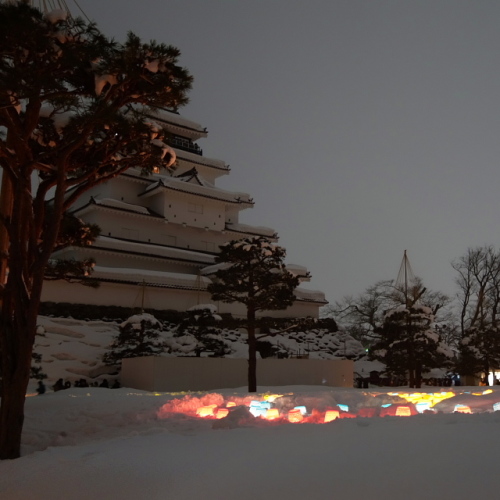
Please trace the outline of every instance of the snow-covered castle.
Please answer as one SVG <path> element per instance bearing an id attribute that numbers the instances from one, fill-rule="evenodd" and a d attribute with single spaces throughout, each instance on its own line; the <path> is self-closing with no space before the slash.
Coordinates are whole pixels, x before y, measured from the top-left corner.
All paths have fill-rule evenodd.
<path id="1" fill-rule="evenodd" d="M 229 166 L 222 161 L 205 157 L 196 141 L 207 136 L 207 130 L 198 124 L 166 110 L 157 110 L 152 117 L 172 134 L 169 142 L 177 157 L 174 174 L 156 173 L 150 176 L 142 176 L 140 169 L 131 169 L 113 180 L 95 187 L 79 200 L 74 209 L 74 214 L 85 221 L 97 224 L 101 229 L 101 234 L 91 247 L 70 247 L 55 253 L 54 258 L 71 259 L 95 258 L 96 263 L 93 276 L 100 281 L 100 287 L 96 289 L 62 281 L 49 281 L 45 282 L 42 300 L 47 301 L 160 309 L 186 310 L 196 305 L 213 303 L 206 289 L 210 280 L 203 270 L 213 264 L 220 245 L 231 240 L 252 236 L 263 236 L 277 242 L 277 233 L 272 229 L 241 224 L 238 219 L 240 211 L 252 207 L 254 202 L 248 194 L 220 189 L 214 184 L 218 178 L 229 173 Z M 284 311 L 269 311 L 261 314 L 277 317 L 296 316 L 318 317 L 319 308 L 326 303 L 324 294 L 299 287 L 295 292 L 297 298 L 293 306 Z M 216 303 L 219 313 L 229 312 L 236 316 L 242 316 L 246 313 L 241 305 Z M 306 268 L 287 264 L 287 269 L 308 281 Z"/>

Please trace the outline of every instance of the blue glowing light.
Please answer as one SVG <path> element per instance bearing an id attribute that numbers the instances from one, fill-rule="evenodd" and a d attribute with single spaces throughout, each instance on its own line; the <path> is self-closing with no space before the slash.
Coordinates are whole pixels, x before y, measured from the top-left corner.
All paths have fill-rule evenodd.
<path id="1" fill-rule="evenodd" d="M 251 401 L 249 411 L 256 417 L 262 416 L 266 414 L 267 410 L 271 408 L 271 403 L 267 401 L 259 401 L 253 400 L 255 401 Z"/>

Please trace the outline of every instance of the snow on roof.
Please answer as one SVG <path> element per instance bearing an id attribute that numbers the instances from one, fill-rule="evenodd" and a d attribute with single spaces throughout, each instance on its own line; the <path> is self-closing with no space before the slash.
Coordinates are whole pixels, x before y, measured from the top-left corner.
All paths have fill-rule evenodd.
<path id="1" fill-rule="evenodd" d="M 304 278 L 308 275 L 308 271 L 306 267 L 294 264 L 286 264 L 286 269 L 291 273 L 296 276 L 298 276 Z"/>
<path id="2" fill-rule="evenodd" d="M 144 115 L 145 115 L 160 121 L 178 126 L 183 128 L 188 129 L 193 133 L 189 134 L 192 136 L 194 135 L 199 138 L 208 136 L 207 130 L 198 123 L 187 119 L 174 112 L 161 108 L 157 108 L 151 109 L 144 110 Z"/>
<path id="3" fill-rule="evenodd" d="M 130 281 L 140 283 L 184 287 L 201 288 L 205 288 L 211 281 L 207 278 L 196 275 L 179 273 L 155 271 L 141 269 L 127 268 L 114 268 L 95 265 L 94 269 L 93 278 L 123 281 Z"/>
<path id="4" fill-rule="evenodd" d="M 297 299 L 307 301 L 318 302 L 322 302 L 327 303 L 324 292 L 320 291 L 306 289 L 301 287 L 299 287 L 294 290 L 294 294 Z"/>
<path id="5" fill-rule="evenodd" d="M 277 234 L 275 230 L 271 228 L 262 226 L 254 226 L 245 224 L 235 223 L 226 223 L 226 230 L 231 231 L 242 233 L 259 235 L 266 236 L 272 238 L 277 238 Z"/>
<path id="6" fill-rule="evenodd" d="M 207 187 L 211 189 L 215 189 L 215 185 L 213 183 L 209 182 L 199 175 L 198 171 L 194 166 L 193 168 L 180 174 L 174 176 L 175 178 L 183 181 L 184 182 L 188 182 L 192 183 L 193 180 L 199 185 Z M 163 176 L 168 180 L 170 177 Z"/>
<path id="7" fill-rule="evenodd" d="M 145 207 L 131 204 L 120 201 L 115 199 L 109 198 L 103 198 L 99 199 L 93 198 L 95 204 L 99 205 L 103 205 L 109 207 L 117 208 L 129 211 L 140 213 L 146 215 L 150 215 L 150 211 Z"/>
<path id="8" fill-rule="evenodd" d="M 213 265 L 207 266 L 203 268 L 199 271 L 201 275 L 211 275 L 215 274 L 218 270 L 230 268 L 231 264 L 226 262 L 221 262 L 223 263 L 218 263 Z"/>
<path id="9" fill-rule="evenodd" d="M 195 184 L 187 182 L 188 178 L 178 177 L 171 177 L 163 176 L 160 180 L 147 187 L 139 196 L 149 196 L 164 188 L 202 196 L 222 201 L 233 203 L 249 204 L 253 205 L 253 201 L 249 194 L 241 192 L 234 192 L 228 191 L 209 185 L 205 182 L 206 185 Z"/>
<path id="10" fill-rule="evenodd" d="M 177 149 L 174 146 L 174 150 L 179 160 L 185 160 L 193 163 L 225 170 L 225 171 L 229 171 L 229 167 L 224 161 L 216 159 L 209 158 L 192 153 L 183 150 Z"/>
<path id="11" fill-rule="evenodd" d="M 214 262 L 214 257 L 213 255 L 180 248 L 170 247 L 145 243 L 140 243 L 123 240 L 105 236 L 99 236 L 96 240 L 93 246 L 110 250 L 119 250 L 127 252 L 132 252 L 141 253 L 154 256 L 186 260 L 198 262 L 203 262 L 209 264 Z"/>

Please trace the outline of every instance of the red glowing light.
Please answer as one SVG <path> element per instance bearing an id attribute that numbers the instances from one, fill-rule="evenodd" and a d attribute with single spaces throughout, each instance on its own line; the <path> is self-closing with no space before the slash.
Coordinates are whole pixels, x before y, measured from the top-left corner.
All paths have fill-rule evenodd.
<path id="1" fill-rule="evenodd" d="M 377 414 L 378 409 L 374 407 L 366 407 L 364 408 L 360 408 L 358 412 L 358 416 L 361 417 L 368 418 L 372 418 L 376 416 Z"/>
<path id="2" fill-rule="evenodd" d="M 471 414 L 472 412 L 469 406 L 459 406 L 455 408 L 455 412 L 466 413 Z"/>
<path id="3" fill-rule="evenodd" d="M 300 410 L 301 409 L 291 409 L 288 414 L 288 418 L 289 422 L 296 423 L 303 421 L 303 416 Z"/>
<path id="4" fill-rule="evenodd" d="M 334 420 L 338 418 L 339 418 L 339 411 L 337 410 L 329 410 L 325 412 L 324 422 L 326 423 Z"/>

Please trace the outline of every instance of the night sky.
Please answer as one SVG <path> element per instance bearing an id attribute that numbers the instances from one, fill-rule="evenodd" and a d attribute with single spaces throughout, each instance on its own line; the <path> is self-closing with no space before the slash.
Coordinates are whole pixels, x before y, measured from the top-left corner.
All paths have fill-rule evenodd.
<path id="1" fill-rule="evenodd" d="M 209 138 L 198 141 L 206 156 L 223 160 L 231 165 L 231 174 L 218 182 L 221 188 L 251 193 L 256 203 L 254 208 L 240 213 L 240 222 L 275 228 L 287 250 L 288 262 L 307 266 L 314 278 L 306 287 L 324 291 L 329 302 L 360 292 L 380 279 L 395 279 L 406 248 L 415 274 L 421 277 L 428 288 L 452 294 L 455 274 L 450 263 L 472 247 L 499 243 L 500 116 L 499 107 L 500 2 L 485 0 L 378 0 L 255 0 L 251 1 L 193 0 L 79 0 L 79 4 L 106 34 L 124 42 L 126 31 L 133 31 L 142 38 L 175 45 L 182 51 L 181 62 L 195 77 L 190 103 L 180 113 L 208 128 Z M 74 16 L 79 10 L 67 0 Z"/>

